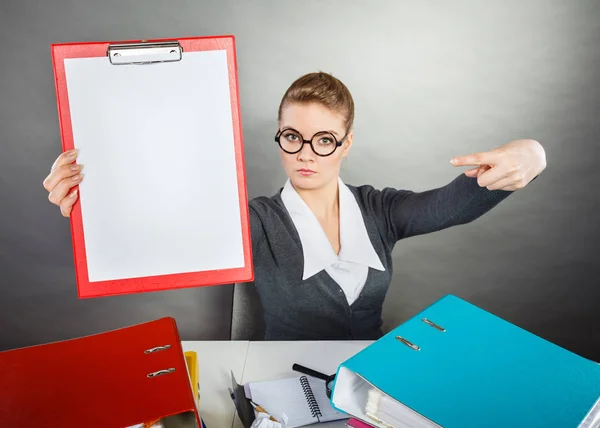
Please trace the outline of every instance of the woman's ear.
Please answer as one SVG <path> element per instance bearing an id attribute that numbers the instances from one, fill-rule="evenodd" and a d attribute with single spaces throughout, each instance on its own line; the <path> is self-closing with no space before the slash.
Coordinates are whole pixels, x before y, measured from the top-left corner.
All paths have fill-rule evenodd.
<path id="1" fill-rule="evenodd" d="M 350 131 L 347 136 L 342 145 L 342 159 L 346 158 L 348 155 L 353 142 L 353 131 Z"/>

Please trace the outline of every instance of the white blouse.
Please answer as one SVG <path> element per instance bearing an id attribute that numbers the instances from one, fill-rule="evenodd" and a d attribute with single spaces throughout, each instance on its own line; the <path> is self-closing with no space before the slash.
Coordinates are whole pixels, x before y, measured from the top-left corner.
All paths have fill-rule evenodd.
<path id="1" fill-rule="evenodd" d="M 348 303 L 352 304 L 358 297 L 366 282 L 369 267 L 382 271 L 385 270 L 369 238 L 359 205 L 350 189 L 339 178 L 340 253 L 336 255 L 328 238 L 318 220 L 288 180 L 283 189 L 281 195 L 284 204 L 299 234 L 303 250 L 304 264 L 303 281 L 324 270 L 331 276 L 345 293 Z"/>

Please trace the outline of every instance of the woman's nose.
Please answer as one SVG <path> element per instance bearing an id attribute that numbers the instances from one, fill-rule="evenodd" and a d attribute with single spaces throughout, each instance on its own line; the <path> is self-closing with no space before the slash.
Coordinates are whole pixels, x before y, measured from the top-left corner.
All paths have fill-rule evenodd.
<path id="1" fill-rule="evenodd" d="M 305 143 L 307 144 L 303 144 L 302 148 L 298 154 L 298 160 L 301 161 L 310 161 L 314 160 L 315 155 L 310 145 L 311 144 Z"/>

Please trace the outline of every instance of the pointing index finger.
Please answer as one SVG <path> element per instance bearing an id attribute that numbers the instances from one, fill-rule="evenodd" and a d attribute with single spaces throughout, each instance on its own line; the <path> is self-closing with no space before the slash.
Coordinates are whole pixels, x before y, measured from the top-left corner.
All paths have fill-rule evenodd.
<path id="1" fill-rule="evenodd" d="M 497 155 L 493 152 L 479 152 L 468 155 L 455 157 L 450 161 L 453 166 L 477 166 L 485 164 L 491 165 L 497 163 Z"/>

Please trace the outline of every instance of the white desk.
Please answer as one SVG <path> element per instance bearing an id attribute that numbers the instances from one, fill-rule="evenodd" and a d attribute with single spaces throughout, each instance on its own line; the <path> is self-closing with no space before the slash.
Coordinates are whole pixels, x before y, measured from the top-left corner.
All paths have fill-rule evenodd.
<path id="1" fill-rule="evenodd" d="M 292 364 L 297 363 L 327 374 L 333 374 L 340 363 L 373 342 L 365 341 L 301 342 L 258 342 L 236 341 L 182 341 L 184 351 L 195 351 L 198 356 L 200 375 L 200 412 L 208 428 L 242 428 L 242 424 L 237 416 L 234 404 L 230 397 L 228 389 L 231 385 L 231 370 L 240 384 L 244 384 L 253 381 L 267 380 L 300 375 L 292 370 Z M 346 423 L 340 421 L 317 425 L 324 428 L 343 427 Z"/>

